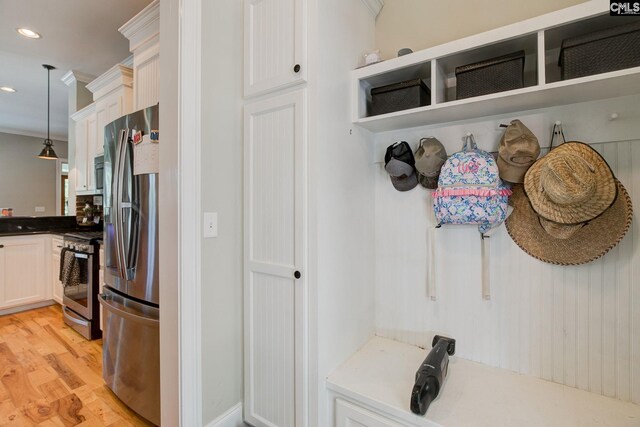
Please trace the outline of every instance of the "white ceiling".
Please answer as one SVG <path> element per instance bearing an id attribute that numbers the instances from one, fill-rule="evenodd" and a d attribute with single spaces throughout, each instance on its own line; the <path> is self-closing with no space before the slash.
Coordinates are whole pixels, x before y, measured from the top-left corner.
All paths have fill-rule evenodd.
<path id="1" fill-rule="evenodd" d="M 51 71 L 51 139 L 67 140 L 68 128 L 68 88 L 60 79 L 69 69 L 93 76 L 98 76 L 130 55 L 128 48 L 128 40 L 118 32 L 118 28 L 149 4 L 152 0 L 0 0 L 0 86 L 9 86 L 17 89 L 16 93 L 0 92 L 0 131 L 44 137 L 47 131 L 47 73 L 41 64 L 49 64 L 58 68 Z M 25 39 L 16 32 L 17 27 L 26 27 L 41 34 L 42 38 L 38 40 Z"/>

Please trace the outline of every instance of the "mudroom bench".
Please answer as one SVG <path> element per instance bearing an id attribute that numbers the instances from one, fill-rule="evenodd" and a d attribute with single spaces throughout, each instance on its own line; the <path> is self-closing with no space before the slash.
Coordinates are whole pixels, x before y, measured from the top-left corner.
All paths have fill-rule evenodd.
<path id="1" fill-rule="evenodd" d="M 453 356 L 450 360 L 449 373 L 437 399 L 433 401 L 424 417 L 413 414 L 409 407 L 409 398 L 414 382 L 415 371 L 427 355 L 428 350 L 380 337 L 374 337 L 327 378 L 327 386 L 332 395 L 335 427 L 464 426 L 563 426 L 640 426 L 640 406 L 499 368 L 492 367 Z"/>

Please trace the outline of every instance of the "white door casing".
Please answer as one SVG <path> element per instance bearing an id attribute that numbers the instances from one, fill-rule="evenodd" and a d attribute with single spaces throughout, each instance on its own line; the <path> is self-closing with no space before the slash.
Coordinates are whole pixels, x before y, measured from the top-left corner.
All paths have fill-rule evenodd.
<path id="1" fill-rule="evenodd" d="M 307 313 L 306 246 L 306 97 L 304 89 L 245 105 L 244 114 L 244 236 L 245 402 L 245 421 L 256 426 L 302 427 L 307 425 Z"/>
<path id="2" fill-rule="evenodd" d="M 306 22 L 304 18 L 306 14 L 307 0 L 244 0 L 244 45 L 245 55 L 244 96 L 248 97 L 282 88 L 306 81 L 307 71 Z"/>

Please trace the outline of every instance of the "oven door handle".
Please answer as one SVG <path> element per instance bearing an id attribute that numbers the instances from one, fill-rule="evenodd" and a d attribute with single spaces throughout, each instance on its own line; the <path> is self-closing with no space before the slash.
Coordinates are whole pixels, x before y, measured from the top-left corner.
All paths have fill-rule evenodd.
<path id="1" fill-rule="evenodd" d="M 75 258 L 86 259 L 90 258 L 89 257 L 89 255 L 87 254 L 75 252 L 74 253 Z"/>

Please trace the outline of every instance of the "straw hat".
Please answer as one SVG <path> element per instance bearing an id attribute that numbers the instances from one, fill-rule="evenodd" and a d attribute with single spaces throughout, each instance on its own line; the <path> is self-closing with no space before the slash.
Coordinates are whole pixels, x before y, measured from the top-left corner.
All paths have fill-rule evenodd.
<path id="1" fill-rule="evenodd" d="M 619 181 L 614 180 L 614 184 L 617 188 L 617 195 L 612 205 L 600 215 L 583 224 L 567 225 L 552 222 L 538 216 L 524 191 L 523 185 L 515 185 L 509 202 L 515 209 L 506 221 L 506 227 L 509 234 L 515 243 L 528 254 L 544 262 L 561 265 L 575 265 L 587 263 L 601 257 L 620 242 L 630 227 L 633 213 L 631 200 L 626 190 Z"/>
<path id="2" fill-rule="evenodd" d="M 534 163 L 526 173 L 524 181 L 524 190 L 535 212 L 545 219 L 562 224 L 578 224 L 592 219 L 599 215 L 610 206 L 616 198 L 616 186 L 612 171 L 602 156 L 588 145 L 583 143 L 574 141 L 565 143 L 552 150 L 545 156 Z"/>

